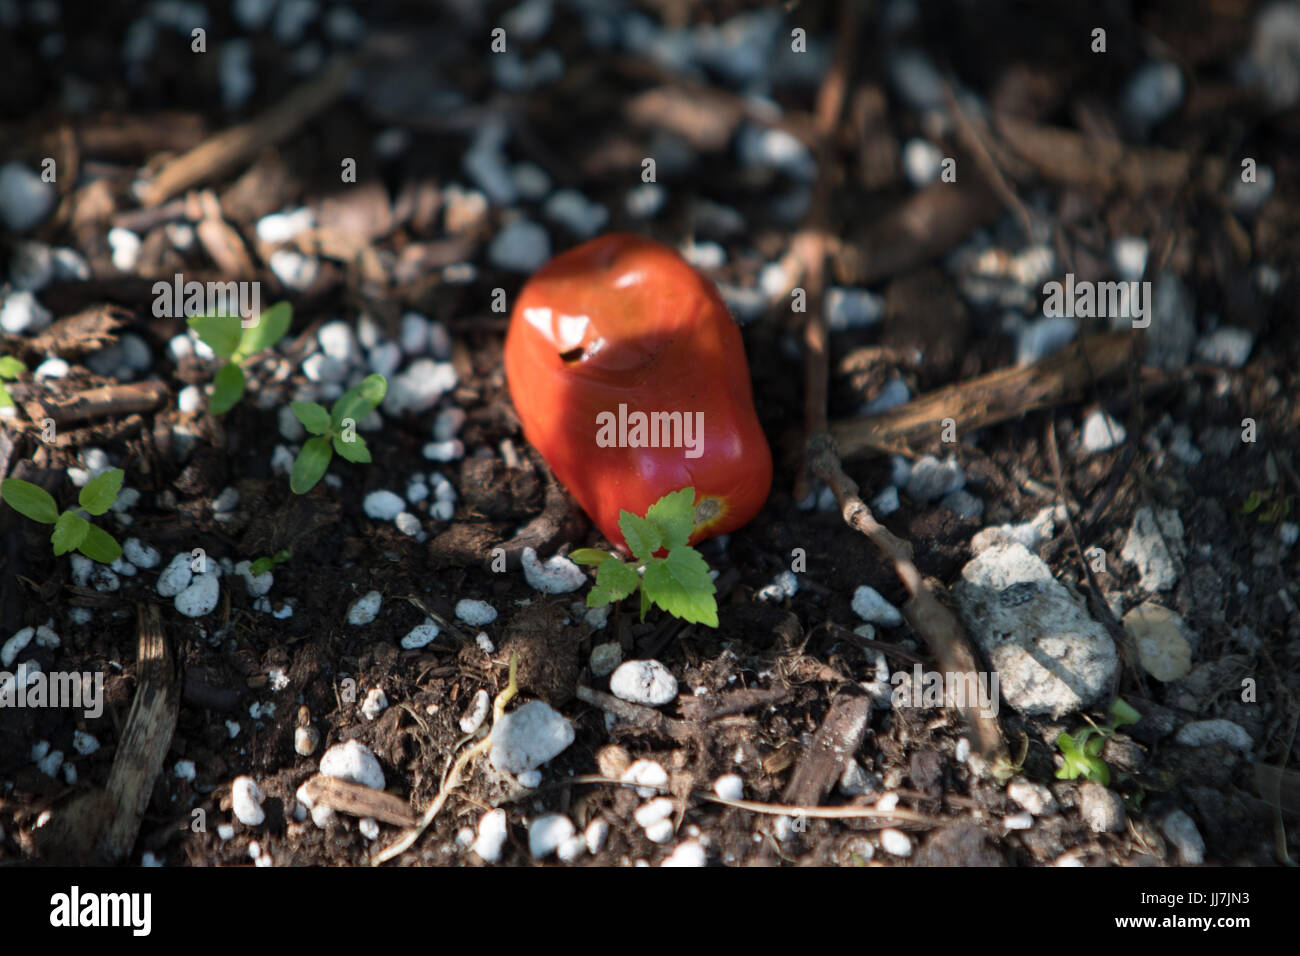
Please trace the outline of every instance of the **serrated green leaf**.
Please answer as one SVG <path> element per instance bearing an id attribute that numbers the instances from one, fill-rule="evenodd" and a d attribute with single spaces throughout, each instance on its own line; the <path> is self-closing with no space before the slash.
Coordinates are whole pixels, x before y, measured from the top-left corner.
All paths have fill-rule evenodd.
<path id="1" fill-rule="evenodd" d="M 633 567 L 618 560 L 612 559 L 601 564 L 598 569 L 596 586 L 607 592 L 612 596 L 612 600 L 620 600 L 635 591 L 641 579 Z"/>
<path id="2" fill-rule="evenodd" d="M 7 379 L 12 380 L 17 378 L 21 373 L 26 371 L 26 366 L 22 361 L 12 356 L 4 356 L 0 358 L 0 379 Z"/>
<path id="3" fill-rule="evenodd" d="M 59 556 L 79 547 L 85 539 L 91 526 L 88 521 L 71 511 L 66 511 L 57 518 L 51 538 L 54 554 Z"/>
<path id="4" fill-rule="evenodd" d="M 331 409 L 331 419 L 336 427 L 341 427 L 344 421 L 349 418 L 358 423 L 370 414 L 382 401 L 386 393 L 386 379 L 381 375 L 373 374 L 366 377 L 362 382 L 345 392 L 335 403 Z"/>
<path id="5" fill-rule="evenodd" d="M 272 559 L 264 556 L 253 561 L 249 567 L 249 573 L 254 576 L 259 576 L 273 569 L 274 563 Z"/>
<path id="6" fill-rule="evenodd" d="M 187 321 L 190 327 L 194 329 L 202 340 L 221 360 L 229 360 L 239 346 L 242 335 L 241 321 L 238 316 L 192 316 Z"/>
<path id="7" fill-rule="evenodd" d="M 588 548 L 580 548 L 569 554 L 569 558 L 576 563 L 590 565 L 599 565 L 608 560 L 616 560 L 612 555 L 607 552 L 598 549 Z"/>
<path id="8" fill-rule="evenodd" d="M 209 400 L 209 412 L 214 415 L 222 415 L 229 411 L 242 397 L 245 386 L 245 379 L 241 367 L 234 363 L 228 363 L 218 370 L 213 380 L 214 390 Z"/>
<path id="9" fill-rule="evenodd" d="M 606 590 L 597 586 L 592 588 L 587 597 L 586 602 L 586 607 L 602 607 L 614 602 L 614 597 Z"/>
<path id="10" fill-rule="evenodd" d="M 619 520 L 619 525 L 629 549 L 640 561 L 648 561 L 662 545 L 659 533 L 652 523 L 625 510 L 621 510 Z"/>
<path id="11" fill-rule="evenodd" d="M 643 585 L 640 590 L 640 621 L 644 623 L 646 615 L 651 605 L 650 598 L 645 587 Z"/>
<path id="12" fill-rule="evenodd" d="M 372 459 L 364 438 L 354 434 L 351 440 L 346 440 L 340 433 L 334 433 L 332 437 L 333 446 L 340 456 L 351 462 L 358 463 L 370 463 Z"/>
<path id="13" fill-rule="evenodd" d="M 124 481 L 124 469 L 117 468 L 106 471 L 87 482 L 80 492 L 78 499 L 79 506 L 92 515 L 102 515 L 115 503 Z"/>
<path id="14" fill-rule="evenodd" d="M 670 552 L 665 560 L 647 563 L 642 584 L 643 590 L 655 604 L 682 620 L 717 627 L 718 622 L 714 583 L 709 576 L 707 563 L 699 552 L 689 547 L 680 547 Z"/>
<path id="15" fill-rule="evenodd" d="M 6 478 L 0 484 L 0 497 L 14 509 L 29 519 L 46 524 L 54 524 L 59 516 L 58 506 L 54 498 L 42 488 L 30 482 L 20 479 Z"/>
<path id="16" fill-rule="evenodd" d="M 86 536 L 77 549 L 87 557 L 104 564 L 110 564 L 118 559 L 122 554 L 121 546 L 112 535 L 93 524 L 89 524 Z"/>
<path id="17" fill-rule="evenodd" d="M 289 404 L 292 411 L 307 431 L 314 435 L 326 435 L 331 429 L 331 420 L 329 412 L 322 406 L 314 402 L 294 401 Z"/>
<path id="18" fill-rule="evenodd" d="M 687 487 L 664 496 L 647 510 L 646 518 L 657 530 L 663 547 L 670 551 L 687 544 L 694 528 L 695 491 L 693 487 Z"/>
<path id="19" fill-rule="evenodd" d="M 291 491 L 298 494 L 304 494 L 316 485 L 327 470 L 332 454 L 332 450 L 329 441 L 323 437 L 313 437 L 304 444 L 293 465 L 290 480 Z"/>
<path id="20" fill-rule="evenodd" d="M 0 384 L 0 408 L 12 407 L 15 404 L 12 398 L 3 384 Z"/>
<path id="21" fill-rule="evenodd" d="M 289 302 L 283 301 L 275 304 L 261 314 L 253 325 L 246 328 L 241 325 L 241 336 L 236 354 L 239 358 L 246 358 L 275 345 L 289 330 L 292 320 L 292 307 Z"/>

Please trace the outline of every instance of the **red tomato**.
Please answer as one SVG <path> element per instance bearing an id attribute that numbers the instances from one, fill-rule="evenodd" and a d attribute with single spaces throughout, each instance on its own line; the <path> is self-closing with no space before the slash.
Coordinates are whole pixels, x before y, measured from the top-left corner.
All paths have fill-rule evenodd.
<path id="1" fill-rule="evenodd" d="M 734 530 L 758 514 L 770 490 L 772 457 L 754 409 L 750 379 L 741 335 L 715 288 L 667 245 L 633 234 L 608 234 L 556 256 L 525 284 L 514 307 L 505 346 L 505 369 L 510 392 L 526 437 L 611 542 L 626 548 L 617 520 L 622 509 L 641 515 L 663 495 L 691 485 L 696 489 L 697 528 L 691 542 Z"/>

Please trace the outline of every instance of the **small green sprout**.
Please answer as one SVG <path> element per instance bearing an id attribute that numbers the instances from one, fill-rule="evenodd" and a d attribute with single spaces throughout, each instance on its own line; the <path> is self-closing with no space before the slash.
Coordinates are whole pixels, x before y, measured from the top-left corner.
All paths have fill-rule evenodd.
<path id="1" fill-rule="evenodd" d="M 596 585 L 587 596 L 587 607 L 605 606 L 630 595 L 641 588 L 640 614 L 643 621 L 651 602 L 682 620 L 717 627 L 716 587 L 709 575 L 709 567 L 701 554 L 687 544 L 695 526 L 695 489 L 688 487 L 666 495 L 648 509 L 644 519 L 624 510 L 620 512 L 619 526 L 635 560 L 626 563 L 608 552 L 589 548 L 579 549 L 570 555 L 571 560 L 597 567 Z M 667 550 L 666 558 L 654 557 L 661 550 Z"/>
<path id="2" fill-rule="evenodd" d="M 1241 507 L 1241 515 L 1249 515 L 1258 511 L 1257 520 L 1262 523 L 1274 523 L 1282 520 L 1287 517 L 1290 512 L 1291 503 L 1289 497 L 1278 491 L 1266 489 L 1261 491 L 1251 491 Z"/>
<path id="3" fill-rule="evenodd" d="M 259 576 L 272 570 L 278 565 L 287 562 L 292 556 L 291 550 L 281 549 L 272 556 L 263 556 L 250 563 L 249 572 L 254 576 Z"/>
<path id="4" fill-rule="evenodd" d="M 25 364 L 15 357 L 3 355 L 0 359 L 0 408 L 11 407 L 15 403 L 5 387 L 4 380 L 12 381 L 18 379 L 19 375 L 27 370 Z"/>
<path id="5" fill-rule="evenodd" d="M 356 433 L 356 423 L 370 414 L 383 400 L 387 385 L 383 375 L 372 374 L 338 398 L 329 411 L 317 403 L 296 401 L 291 403 L 292 411 L 308 432 L 315 436 L 305 442 L 293 465 L 290 481 L 291 491 L 303 495 L 317 484 L 326 472 L 334 451 L 350 462 L 369 463 L 371 459 L 365 440 Z"/>
<path id="6" fill-rule="evenodd" d="M 1089 721 L 1090 726 L 1079 730 L 1073 736 L 1062 732 L 1055 741 L 1066 763 L 1056 771 L 1056 779 L 1076 779 L 1080 777 L 1108 786 L 1110 782 L 1109 768 L 1100 755 L 1107 740 L 1120 726 L 1137 723 L 1142 715 L 1120 698 L 1116 698 L 1110 709 L 1110 720 L 1104 725 L 1099 727 Z"/>
<path id="7" fill-rule="evenodd" d="M 86 483 L 79 493 L 77 509 L 69 508 L 60 514 L 55 499 L 41 487 L 25 480 L 8 478 L 0 482 L 0 495 L 12 508 L 31 520 L 54 525 L 51 541 L 56 556 L 75 550 L 100 563 L 110 564 L 122 555 L 122 549 L 112 535 L 91 523 L 78 512 L 83 511 L 92 516 L 100 516 L 107 512 L 116 500 L 124 479 L 123 469 L 113 469 L 103 473 Z"/>
<path id="8" fill-rule="evenodd" d="M 245 380 L 241 363 L 255 354 L 273 346 L 288 332 L 292 321 L 292 306 L 286 300 L 271 306 L 250 326 L 244 327 L 240 316 L 221 315 L 193 316 L 187 322 L 224 363 L 213 378 L 214 390 L 209 400 L 209 411 L 215 415 L 223 415 L 242 399 L 245 388 Z"/>

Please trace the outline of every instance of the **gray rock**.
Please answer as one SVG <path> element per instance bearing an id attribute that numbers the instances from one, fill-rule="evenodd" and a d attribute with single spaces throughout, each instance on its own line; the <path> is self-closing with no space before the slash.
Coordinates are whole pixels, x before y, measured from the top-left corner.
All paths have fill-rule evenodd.
<path id="1" fill-rule="evenodd" d="M 1176 509 L 1160 509 L 1157 513 L 1148 507 L 1142 507 L 1135 515 L 1121 552 L 1121 557 L 1136 566 L 1141 576 L 1139 587 L 1149 593 L 1171 589 L 1182 573 L 1185 550 L 1183 526 Z"/>
<path id="2" fill-rule="evenodd" d="M 540 225 L 525 219 L 515 219 L 499 231 L 490 244 L 488 251 L 489 262 L 496 268 L 523 273 L 531 273 L 540 268 L 551 256 L 550 240 L 546 232 Z"/>
<path id="3" fill-rule="evenodd" d="M 1017 542 L 988 547 L 964 567 L 953 593 L 966 626 L 998 673 L 1001 692 L 1009 704 L 1024 714 L 1048 714 L 1056 718 L 1094 703 L 1107 692 L 1118 666 L 1117 652 L 1106 630 L 1089 616 L 1071 592 L 1053 578 L 1046 564 Z"/>
<path id="4" fill-rule="evenodd" d="M 1207 363 L 1230 368 L 1241 368 L 1248 358 L 1253 347 L 1254 335 L 1243 327 L 1223 326 L 1201 338 L 1196 347 L 1197 357 Z"/>
<path id="5" fill-rule="evenodd" d="M 1094 832 L 1121 832 L 1125 829 L 1126 813 L 1122 799 L 1117 793 L 1095 782 L 1087 781 L 1081 784 L 1079 790 L 1078 808 L 1084 820 Z"/>
<path id="6" fill-rule="evenodd" d="M 1175 736 L 1175 742 L 1183 746 L 1198 747 L 1223 744 L 1234 750 L 1249 752 L 1253 746 L 1253 739 L 1246 729 L 1233 721 L 1221 718 L 1196 721 L 1184 725 Z"/>
<path id="7" fill-rule="evenodd" d="M 1164 817 L 1161 823 L 1162 832 L 1178 850 L 1183 863 L 1189 865 L 1198 865 L 1204 862 L 1205 844 L 1192 818 L 1183 810 L 1176 809 Z"/>
<path id="8" fill-rule="evenodd" d="M 953 456 L 941 461 L 931 455 L 924 455 L 914 463 L 906 480 L 905 492 L 913 499 L 922 502 L 933 501 L 963 487 L 965 483 L 965 478 L 961 468 Z"/>

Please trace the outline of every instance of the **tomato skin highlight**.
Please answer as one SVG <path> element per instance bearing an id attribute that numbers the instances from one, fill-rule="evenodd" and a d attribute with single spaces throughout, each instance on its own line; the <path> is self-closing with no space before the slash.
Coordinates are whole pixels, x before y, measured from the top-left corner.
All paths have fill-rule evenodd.
<path id="1" fill-rule="evenodd" d="M 527 281 L 515 303 L 506 339 L 505 368 L 509 389 L 527 440 L 540 452 L 554 473 L 612 543 L 627 549 L 618 524 L 620 509 L 641 515 L 665 494 L 692 485 L 696 490 L 697 513 L 716 511 L 692 536 L 692 543 L 737 529 L 758 514 L 770 490 L 773 458 L 753 406 L 752 388 L 741 335 L 716 289 L 669 246 L 637 235 L 614 233 L 596 238 L 555 257 Z M 629 447 L 656 438 L 676 443 L 668 447 Z M 658 427 L 635 430 L 637 411 Z"/>

